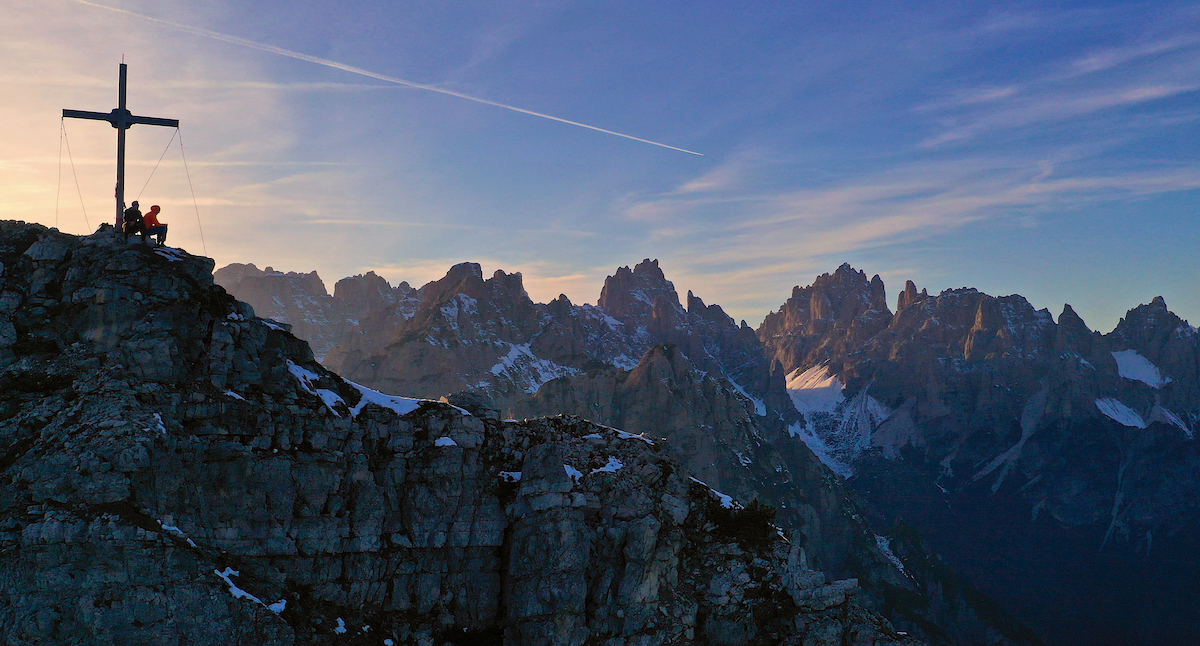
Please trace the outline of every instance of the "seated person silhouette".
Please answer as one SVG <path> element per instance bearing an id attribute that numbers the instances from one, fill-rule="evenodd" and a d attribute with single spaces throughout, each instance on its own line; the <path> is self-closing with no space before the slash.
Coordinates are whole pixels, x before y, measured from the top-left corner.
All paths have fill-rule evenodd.
<path id="1" fill-rule="evenodd" d="M 152 205 L 148 213 L 145 214 L 144 218 L 145 234 L 157 236 L 157 242 L 159 246 L 163 246 L 167 233 L 167 224 L 160 223 L 157 218 L 160 213 L 160 207 L 157 205 Z"/>
<path id="2" fill-rule="evenodd" d="M 126 240 L 132 234 L 140 234 L 144 245 L 147 241 L 147 237 L 144 219 L 140 211 L 138 201 L 134 200 L 129 208 L 124 211 L 123 218 L 123 230 Z"/>

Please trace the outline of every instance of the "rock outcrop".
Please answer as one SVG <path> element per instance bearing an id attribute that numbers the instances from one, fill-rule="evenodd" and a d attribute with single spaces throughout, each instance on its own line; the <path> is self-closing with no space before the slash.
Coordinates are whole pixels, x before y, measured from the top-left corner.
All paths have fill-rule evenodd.
<path id="1" fill-rule="evenodd" d="M 570 417 L 504 421 L 470 397 L 454 398 L 477 413 L 445 403 L 386 396 L 343 379 L 317 364 L 309 346 L 211 283 L 212 261 L 172 249 L 129 244 L 106 228 L 80 239 L 35 225 L 0 223 L 0 457 L 0 510 L 0 632 L 7 643 L 506 644 L 888 644 L 913 643 L 855 600 L 855 581 L 829 581 L 812 569 L 804 546 L 781 537 L 766 506 L 740 505 L 696 480 L 657 441 Z"/>

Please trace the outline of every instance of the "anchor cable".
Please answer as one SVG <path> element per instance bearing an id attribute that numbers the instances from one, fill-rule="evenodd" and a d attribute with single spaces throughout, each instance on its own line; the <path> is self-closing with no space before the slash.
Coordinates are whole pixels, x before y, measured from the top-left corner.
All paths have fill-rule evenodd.
<path id="1" fill-rule="evenodd" d="M 182 140 L 181 129 L 177 128 L 176 132 L 180 142 L 181 155 L 189 184 L 189 188 L 192 194 L 196 217 L 205 256 L 209 256 L 207 250 L 202 227 L 198 207 L 198 203 L 196 199 L 193 185 L 188 168 Z"/>
<path id="2" fill-rule="evenodd" d="M 155 166 L 152 170 L 145 183 L 135 199 L 139 201 L 142 194 L 150 182 L 153 176 L 179 132 L 178 127 L 173 134 L 171 139 L 168 143 Z"/>
<path id="3" fill-rule="evenodd" d="M 65 129 L 65 122 L 64 120 L 62 131 L 72 169 L 73 174 L 77 188 L 84 217 L 88 230 L 90 230 L 90 222 L 86 214 L 86 207 L 83 200 L 82 193 L 79 183 L 69 143 L 69 138 Z"/>

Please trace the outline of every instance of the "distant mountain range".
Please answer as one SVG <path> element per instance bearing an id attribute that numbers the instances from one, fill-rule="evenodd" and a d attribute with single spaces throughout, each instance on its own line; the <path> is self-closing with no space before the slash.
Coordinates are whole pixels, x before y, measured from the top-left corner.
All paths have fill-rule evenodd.
<path id="1" fill-rule="evenodd" d="M 1131 310 L 1109 334 L 1091 331 L 1068 305 L 1057 319 L 1017 295 L 994 297 L 966 287 L 931 295 L 908 282 L 892 312 L 882 280 L 845 265 L 793 293 L 756 331 L 690 293 L 683 304 L 656 261 L 647 260 L 608 277 L 596 305 L 574 305 L 564 295 L 545 305 L 531 302 L 519 275 L 499 271 L 485 280 L 478 264 L 457 264 L 441 279 L 417 289 L 391 286 L 374 274 L 343 279 L 330 297 L 316 275 L 260 271 L 252 265 L 233 265 L 216 272 L 215 280 L 262 315 L 293 326 L 330 368 L 355 381 L 388 393 L 428 397 L 465 393 L 512 416 L 571 414 L 634 432 L 665 438 L 688 467 L 713 486 L 744 500 L 760 499 L 778 507 L 780 522 L 809 538 L 816 566 L 839 576 L 858 576 L 891 621 L 950 643 L 989 643 L 977 629 L 1013 643 L 1037 641 L 1020 627 L 1023 622 L 1050 644 L 1151 644 L 1200 642 L 1195 610 L 1200 604 L 1200 450 L 1194 436 L 1200 421 L 1200 333 L 1156 298 Z M 835 504 L 808 499 L 813 479 L 827 479 L 845 500 Z M 904 576 L 882 575 L 892 558 Z M 1005 619 L 988 596 L 1021 620 Z M 946 574 L 946 566 L 979 588 Z"/>

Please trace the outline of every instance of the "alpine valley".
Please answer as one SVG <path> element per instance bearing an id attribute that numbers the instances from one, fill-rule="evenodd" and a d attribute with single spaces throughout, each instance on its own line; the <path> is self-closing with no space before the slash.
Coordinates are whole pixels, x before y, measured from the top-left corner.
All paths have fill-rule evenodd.
<path id="1" fill-rule="evenodd" d="M 992 296 L 967 287 L 931 295 L 909 281 L 892 310 L 882 281 L 845 265 L 796 289 L 755 331 L 689 292 L 683 302 L 655 260 L 615 270 L 593 305 L 577 305 L 562 296 L 547 304 L 532 302 L 519 275 L 498 271 L 486 279 L 478 264 L 462 263 L 422 288 L 392 286 L 375 274 L 341 279 L 330 297 L 317 275 L 258 270 L 254 265 L 232 265 L 216 272 L 215 281 L 254 309 L 313 343 L 325 368 L 377 391 L 460 402 L 466 410 L 499 411 L 507 426 L 579 419 L 650 439 L 692 476 L 747 508 L 773 507 L 775 522 L 810 568 L 859 585 L 854 599 L 901 631 L 937 644 L 1200 644 L 1200 450 L 1194 435 L 1200 423 L 1200 333 L 1157 298 L 1134 308 L 1107 335 L 1090 329 L 1069 305 L 1056 317 L 1018 295 Z"/>

